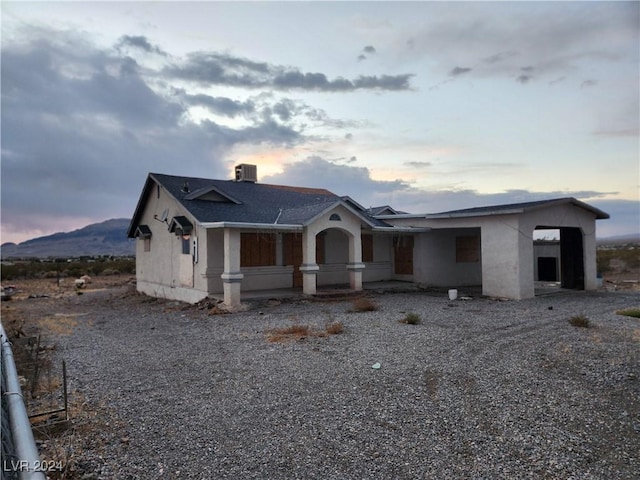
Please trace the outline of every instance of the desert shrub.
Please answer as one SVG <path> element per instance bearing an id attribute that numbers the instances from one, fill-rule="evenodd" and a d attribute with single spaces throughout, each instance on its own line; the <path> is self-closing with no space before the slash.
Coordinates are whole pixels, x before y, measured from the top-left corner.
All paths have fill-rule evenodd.
<path id="1" fill-rule="evenodd" d="M 120 275 L 120 271 L 118 269 L 112 268 L 105 268 L 107 269 L 102 270 L 101 274 L 107 276 L 116 275 Z"/>
<path id="2" fill-rule="evenodd" d="M 333 322 L 326 325 L 326 330 L 327 334 L 332 335 L 340 334 L 344 332 L 344 325 L 340 322 Z"/>
<path id="3" fill-rule="evenodd" d="M 310 330 L 308 326 L 304 325 L 295 324 L 288 327 L 274 329 L 267 331 L 267 337 L 269 342 L 282 342 L 292 340 L 300 340 L 308 336 Z"/>
<path id="4" fill-rule="evenodd" d="M 353 302 L 353 306 L 351 311 L 355 312 L 359 312 L 378 311 L 378 305 L 369 298 L 362 297 L 354 300 Z"/>
<path id="5" fill-rule="evenodd" d="M 61 274 L 61 273 L 57 271 L 46 271 L 48 272 L 43 272 L 42 277 L 46 279 L 57 278 L 62 275 Z"/>
<path id="6" fill-rule="evenodd" d="M 95 276 L 101 274 L 105 270 L 111 275 L 120 273 L 129 274 L 135 274 L 135 259 L 129 258 L 109 258 L 87 259 L 73 259 L 70 261 L 66 259 L 44 260 L 31 259 L 27 260 L 18 260 L 3 264 L 1 270 L 1 277 L 2 281 L 22 279 L 45 278 L 57 278 L 57 271 L 64 272 L 66 269 L 69 276 L 79 277 L 87 273 Z"/>
<path id="7" fill-rule="evenodd" d="M 614 270 L 610 264 L 613 259 L 623 262 L 626 269 L 632 269 L 640 267 L 640 249 L 635 245 L 626 245 L 622 247 L 610 249 L 597 249 L 596 256 L 597 270 L 601 273 L 607 273 Z"/>
<path id="8" fill-rule="evenodd" d="M 589 319 L 584 315 L 574 315 L 568 319 L 568 322 L 575 327 L 588 328 L 590 325 Z"/>
<path id="9" fill-rule="evenodd" d="M 636 318 L 640 318 L 640 308 L 627 308 L 629 309 L 625 309 L 616 311 L 617 314 L 620 315 L 628 316 Z"/>
<path id="10" fill-rule="evenodd" d="M 402 323 L 413 325 L 419 324 L 421 320 L 419 315 L 413 312 L 409 312 L 399 321 Z"/>
<path id="11" fill-rule="evenodd" d="M 66 271 L 67 276 L 74 278 L 78 278 L 87 273 L 86 272 L 86 271 L 80 268 L 76 267 L 75 268 L 71 268 Z"/>

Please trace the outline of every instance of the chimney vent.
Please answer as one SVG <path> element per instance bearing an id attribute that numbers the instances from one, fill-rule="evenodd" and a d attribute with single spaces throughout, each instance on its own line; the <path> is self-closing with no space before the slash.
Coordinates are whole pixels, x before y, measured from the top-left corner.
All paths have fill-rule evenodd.
<path id="1" fill-rule="evenodd" d="M 257 166 L 249 164 L 240 164 L 235 167 L 235 181 L 240 182 L 248 182 L 255 183 L 257 180 Z"/>

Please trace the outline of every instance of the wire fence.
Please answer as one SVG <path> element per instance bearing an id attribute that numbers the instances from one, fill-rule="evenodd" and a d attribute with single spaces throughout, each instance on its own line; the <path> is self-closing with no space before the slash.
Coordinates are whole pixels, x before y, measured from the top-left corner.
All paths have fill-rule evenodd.
<path id="1" fill-rule="evenodd" d="M 40 467 L 41 463 L 24 400 L 14 359 L 11 345 L 3 326 L 0 322 L 1 352 L 1 367 L 2 377 L 1 381 L 2 407 L 1 425 L 2 463 L 0 470 L 2 480 L 18 479 L 23 480 L 45 480 L 46 476 Z"/>

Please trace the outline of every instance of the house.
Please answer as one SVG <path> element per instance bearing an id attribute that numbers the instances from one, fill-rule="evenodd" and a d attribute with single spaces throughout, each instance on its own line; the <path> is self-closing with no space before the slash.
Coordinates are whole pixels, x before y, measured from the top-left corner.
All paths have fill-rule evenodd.
<path id="1" fill-rule="evenodd" d="M 366 209 L 349 197 L 336 195 L 324 189 L 260 184 L 255 165 L 236 166 L 236 179 L 216 180 L 149 173 L 128 231 L 128 236 L 136 239 L 137 290 L 149 295 L 195 303 L 207 297 L 221 297 L 228 306 L 239 306 L 241 292 L 299 287 L 304 294 L 315 295 L 319 286 L 348 284 L 352 290 L 361 290 L 364 282 L 399 280 L 440 287 L 481 286 L 485 295 L 518 299 L 534 297 L 534 277 L 533 230 L 540 228 L 557 228 L 560 232 L 562 285 L 566 288 L 596 289 L 595 252 L 595 220 L 608 218 L 607 214 L 573 198 L 460 210 L 436 214 L 407 214 L 387 206 Z"/>

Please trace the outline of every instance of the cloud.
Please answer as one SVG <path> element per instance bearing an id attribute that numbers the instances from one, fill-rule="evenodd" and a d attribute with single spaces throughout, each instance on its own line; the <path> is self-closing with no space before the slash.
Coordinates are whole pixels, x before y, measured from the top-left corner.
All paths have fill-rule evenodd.
<path id="1" fill-rule="evenodd" d="M 357 56 L 358 61 L 363 61 L 367 59 L 368 55 L 372 55 L 376 53 L 376 48 L 370 45 L 368 45 L 363 48 L 361 53 Z"/>
<path id="2" fill-rule="evenodd" d="M 457 3 L 428 4 L 428 14 L 438 20 L 399 33 L 397 44 L 402 54 L 410 58 L 425 57 L 433 67 L 432 71 L 451 76 L 450 64 L 453 58 L 458 65 L 470 65 L 475 77 L 512 77 L 524 65 L 536 66 L 537 76 L 548 76 L 552 79 L 561 76 L 576 76 L 587 60 L 604 66 L 618 63 L 637 64 L 638 23 L 640 19 L 640 5 L 636 2 L 622 2 L 614 4 L 606 2 L 540 2 L 536 4 L 519 2 L 501 2 L 493 4 L 475 3 L 465 4 L 465 15 L 460 15 Z"/>
<path id="3" fill-rule="evenodd" d="M 373 180 L 368 168 L 333 162 L 318 156 L 312 156 L 300 161 L 286 164 L 282 172 L 277 174 L 263 177 L 260 182 L 265 183 L 302 186 L 328 189 L 338 195 L 347 195 L 365 207 L 381 205 L 390 205 L 397 210 L 418 214 L 423 213 L 438 213 L 459 209 L 571 197 L 575 197 L 604 210 L 612 215 L 612 219 L 598 223 L 598 235 L 601 236 L 619 231 L 638 231 L 637 223 L 639 202 L 611 200 L 599 200 L 612 192 L 582 191 L 554 191 L 542 192 L 514 189 L 496 193 L 483 194 L 471 189 L 462 189 L 428 190 L 417 188 L 404 180 Z M 429 162 L 407 162 L 418 163 L 420 167 Z"/>
<path id="4" fill-rule="evenodd" d="M 151 44 L 145 36 L 135 36 L 125 35 L 121 37 L 116 45 L 116 49 L 120 51 L 124 49 L 123 47 L 133 47 L 141 50 L 148 53 L 154 53 L 158 54 L 162 56 L 167 56 L 167 53 L 165 52 L 157 46 Z"/>
<path id="5" fill-rule="evenodd" d="M 68 222 L 131 215 L 140 187 L 149 171 L 219 178 L 227 178 L 227 156 L 236 145 L 266 145 L 290 147 L 306 142 L 305 127 L 340 129 L 362 126 L 362 122 L 332 118 L 323 110 L 298 99 L 275 96 L 274 91 L 297 90 L 335 92 L 409 90 L 411 75 L 362 76 L 351 79 L 339 77 L 330 79 L 323 73 L 303 73 L 294 67 L 285 67 L 217 52 L 195 52 L 178 59 L 154 45 L 146 36 L 124 35 L 110 48 L 92 43 L 87 35 L 41 27 L 33 28 L 26 26 L 14 38 L 2 42 L 2 186 L 1 191 L 3 232 L 19 231 L 29 218 L 38 218 L 34 223 L 51 225 L 46 219 L 65 219 L 67 229 L 81 227 Z M 209 89 L 193 88 L 185 80 L 207 87 L 214 85 L 240 87 L 248 91 L 258 88 L 267 90 L 251 97 L 233 98 L 226 89 L 224 95 L 213 95 Z M 210 112 L 211 116 L 198 114 L 194 106 Z"/>
<path id="6" fill-rule="evenodd" d="M 411 161 L 409 162 L 404 162 L 404 165 L 416 168 L 422 168 L 431 166 L 432 164 L 431 162 L 423 161 Z"/>
<path id="7" fill-rule="evenodd" d="M 458 76 L 469 72 L 472 71 L 472 68 L 458 67 L 457 65 L 456 67 L 452 69 L 449 73 L 450 76 Z"/>
<path id="8" fill-rule="evenodd" d="M 583 81 L 581 84 L 581 88 L 586 88 L 591 87 L 597 85 L 597 81 L 595 80 L 590 79 Z"/>
<path id="9" fill-rule="evenodd" d="M 204 94 L 199 94 L 191 95 L 183 92 L 183 100 L 189 105 L 194 106 L 203 106 L 209 109 L 214 113 L 230 117 L 235 117 L 239 115 L 254 113 L 256 109 L 256 104 L 252 101 L 238 101 L 225 97 L 214 97 Z"/>
<path id="10" fill-rule="evenodd" d="M 241 102 L 228 98 L 186 93 L 173 89 L 169 96 L 152 89 L 143 69 L 132 59 L 113 50 L 73 41 L 65 33 L 50 31 L 45 38 L 38 36 L 25 44 L 2 43 L 2 186 L 1 190 L 3 231 L 17 230 L 36 214 L 38 218 L 97 219 L 131 215 L 139 189 L 149 171 L 201 176 L 206 171 L 208 176 L 224 178 L 228 175 L 225 154 L 236 144 L 254 144 L 293 145 L 304 139 L 300 129 L 288 124 L 296 110 L 287 111 L 287 102 L 274 102 L 274 116 L 250 115 L 248 125 L 234 128 L 217 124 L 209 120 L 195 123 L 188 119 L 187 108 L 193 105 L 203 105 L 223 115 L 251 114 L 256 107 L 251 100 Z"/>
<path id="11" fill-rule="evenodd" d="M 483 62 L 489 64 L 493 64 L 504 61 L 510 58 L 518 55 L 518 53 L 514 51 L 504 51 L 506 52 L 501 52 L 494 54 L 481 60 Z"/>
<path id="12" fill-rule="evenodd" d="M 523 74 L 516 77 L 516 80 L 518 83 L 525 84 L 529 83 L 534 77 L 531 75 Z"/>
<path id="13" fill-rule="evenodd" d="M 331 80 L 322 72 L 303 72 L 296 68 L 273 65 L 263 62 L 257 62 L 242 58 L 214 52 L 188 54 L 187 60 L 179 64 L 173 64 L 164 68 L 162 74 L 170 78 L 190 81 L 206 85 L 221 85 L 253 89 L 260 88 L 272 88 L 278 90 L 296 90 L 338 92 L 344 92 L 360 90 L 383 90 L 394 91 L 409 90 L 412 74 L 369 76 L 359 76 L 352 80 L 339 77 Z"/>
<path id="14" fill-rule="evenodd" d="M 401 180 L 383 181 L 372 180 L 369 168 L 335 163 L 318 156 L 310 156 L 304 160 L 287 164 L 281 173 L 268 176 L 262 178 L 262 183 L 269 183 L 330 189 L 334 193 L 338 195 L 347 195 L 358 201 L 362 200 L 368 202 L 367 206 L 379 204 L 376 199 L 390 196 L 394 192 L 412 190 L 410 184 Z M 351 159 L 346 163 L 352 163 Z"/>

